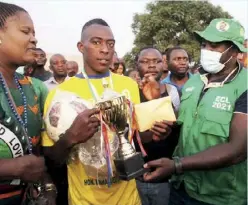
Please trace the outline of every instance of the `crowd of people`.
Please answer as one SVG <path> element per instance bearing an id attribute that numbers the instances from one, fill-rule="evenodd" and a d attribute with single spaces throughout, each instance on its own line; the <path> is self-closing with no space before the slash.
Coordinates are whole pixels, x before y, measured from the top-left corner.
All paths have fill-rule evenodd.
<path id="1" fill-rule="evenodd" d="M 187 50 L 179 46 L 170 47 L 163 52 L 153 46 L 144 47 L 136 55 L 134 68 L 127 68 L 123 59 L 119 58 L 115 50 L 115 39 L 109 24 L 102 19 L 92 19 L 84 24 L 77 47 L 82 56 L 84 67 L 79 69 L 78 63 L 65 58 L 62 54 L 55 54 L 49 60 L 49 70 L 45 69 L 47 59 L 45 50 L 36 47 L 37 43 L 32 19 L 26 10 L 16 5 L 0 2 L 0 201 L 1 205 L 121 205 L 247 205 L 247 59 L 247 42 L 244 38 L 244 29 L 241 24 L 233 19 L 215 19 L 202 31 L 195 31 L 194 34 L 199 43 L 201 51 L 200 63 L 190 68 L 190 58 Z M 55 142 L 49 136 L 43 121 L 58 89 L 72 93 L 87 101 L 92 101 L 96 95 L 100 95 L 104 92 L 103 79 L 107 81 L 113 90 L 126 95 L 133 104 L 144 103 L 153 100 L 170 96 L 172 106 L 177 118 L 177 122 L 165 121 L 155 121 L 151 129 L 139 133 L 143 147 L 147 155 L 144 157 L 146 173 L 132 180 L 124 181 L 117 178 L 113 179 L 110 188 L 106 182 L 93 181 L 87 174 L 84 165 L 77 160 L 69 161 L 68 157 L 75 146 L 86 142 L 99 131 L 100 122 L 98 109 L 87 109 L 78 115 L 68 130 Z M 133 145 L 137 152 L 141 152 L 138 140 L 135 137 Z M 23 75 L 15 71 L 21 66 L 25 66 Z"/>

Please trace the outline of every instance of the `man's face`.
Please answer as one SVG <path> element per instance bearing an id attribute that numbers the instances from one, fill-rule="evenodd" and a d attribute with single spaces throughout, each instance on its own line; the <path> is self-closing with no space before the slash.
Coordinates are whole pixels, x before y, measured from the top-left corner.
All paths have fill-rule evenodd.
<path id="1" fill-rule="evenodd" d="M 167 73 L 168 72 L 168 68 L 167 59 L 166 55 L 164 55 L 162 56 L 163 60 L 163 72 Z"/>
<path id="2" fill-rule="evenodd" d="M 78 72 L 78 64 L 77 63 L 72 61 L 68 61 L 66 64 L 67 72 L 69 77 L 71 77 L 75 76 Z"/>
<path id="3" fill-rule="evenodd" d="M 233 51 L 232 44 L 229 42 L 221 42 L 215 43 L 207 41 L 203 41 L 200 48 L 212 51 L 216 51 L 217 52 L 222 53 L 222 55 L 220 59 L 220 63 L 225 63 L 229 60 L 231 56 L 237 58 L 238 56 L 238 51 L 236 52 Z"/>
<path id="4" fill-rule="evenodd" d="M 119 61 L 118 57 L 116 53 L 114 53 L 112 60 L 112 62 L 110 66 L 111 67 L 109 67 L 112 72 L 116 73 L 117 70 L 119 66 Z"/>
<path id="5" fill-rule="evenodd" d="M 43 51 L 39 50 L 36 50 L 35 55 L 35 59 L 36 65 L 41 66 L 45 66 L 47 60 L 46 55 Z"/>
<path id="6" fill-rule="evenodd" d="M 138 82 L 140 81 L 140 77 L 138 71 L 134 70 L 133 71 L 129 73 L 129 77 L 131 78 L 137 82 Z"/>
<path id="7" fill-rule="evenodd" d="M 157 79 L 159 79 L 162 73 L 163 66 L 162 57 L 161 53 L 157 50 L 152 48 L 151 48 L 141 51 L 141 52 L 138 59 L 138 68 L 140 75 L 141 78 L 143 78 L 145 74 L 149 74 L 153 76 Z"/>
<path id="8" fill-rule="evenodd" d="M 107 72 L 112 62 L 112 59 L 114 54 L 115 46 L 115 42 L 112 31 L 109 27 L 100 25 L 91 25 L 83 32 L 82 41 L 78 43 L 78 48 L 81 53 L 83 53 L 85 66 L 89 67 L 89 68 L 97 73 L 103 73 Z"/>
<path id="9" fill-rule="evenodd" d="M 167 59 L 168 64 L 168 68 L 171 72 L 177 76 L 185 76 L 187 74 L 189 67 L 189 60 L 188 55 L 186 51 L 182 49 L 175 49 L 177 50 L 173 50 L 170 55 L 170 59 Z"/>
<path id="10" fill-rule="evenodd" d="M 52 55 L 50 62 L 51 62 L 50 67 L 50 68 L 53 72 L 55 76 L 59 76 L 63 77 L 67 76 L 66 59 L 65 60 L 64 56 L 60 55 L 54 55 L 53 57 Z"/>

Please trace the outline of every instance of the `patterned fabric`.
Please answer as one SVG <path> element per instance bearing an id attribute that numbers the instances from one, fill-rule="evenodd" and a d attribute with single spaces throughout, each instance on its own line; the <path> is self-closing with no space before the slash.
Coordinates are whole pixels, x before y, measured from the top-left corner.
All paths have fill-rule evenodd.
<path id="1" fill-rule="evenodd" d="M 41 98 L 42 95 L 44 99 L 47 94 L 47 90 L 43 90 L 41 96 L 41 92 L 37 92 L 38 88 L 40 85 L 36 83 L 29 78 L 25 77 L 22 75 L 17 73 L 17 76 L 22 87 L 24 93 L 27 99 L 27 112 L 28 122 L 27 126 L 28 130 L 28 135 L 32 137 L 33 149 L 35 153 L 40 144 L 40 136 L 42 125 L 42 118 L 41 109 L 43 109 L 43 104 L 40 102 L 43 101 Z M 10 88 L 10 91 L 17 108 L 17 111 L 24 121 L 24 108 L 22 100 L 21 94 L 18 89 Z M 3 89 L 2 85 L 0 85 L 0 104 L 1 108 L 5 114 L 5 117 L 10 116 L 15 119 L 14 115 L 11 110 L 5 95 Z M 3 134 L 0 137 L 0 159 L 7 158 L 12 158 L 13 155 L 9 146 Z M 11 185 L 7 185 L 10 183 L 5 181 L 0 181 L 0 197 L 1 193 L 5 193 L 7 191 L 16 190 L 17 186 Z M 15 196 L 7 199 L 0 199 L 0 204 L 4 203 L 11 204 L 15 204 L 14 201 L 19 197 Z M 17 140 L 19 138 L 14 138 Z"/>

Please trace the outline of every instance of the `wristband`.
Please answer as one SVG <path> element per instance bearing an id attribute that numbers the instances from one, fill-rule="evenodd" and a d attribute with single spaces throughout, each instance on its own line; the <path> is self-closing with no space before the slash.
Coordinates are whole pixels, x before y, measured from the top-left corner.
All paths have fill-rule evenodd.
<path id="1" fill-rule="evenodd" d="M 175 173 L 178 175 L 183 174 L 183 169 L 181 161 L 179 157 L 177 156 L 173 157 L 172 158 L 174 162 L 175 168 Z"/>
<path id="2" fill-rule="evenodd" d="M 57 189 L 55 185 L 51 183 L 48 183 L 44 185 L 44 191 L 47 192 L 51 191 L 55 191 L 57 195 Z"/>

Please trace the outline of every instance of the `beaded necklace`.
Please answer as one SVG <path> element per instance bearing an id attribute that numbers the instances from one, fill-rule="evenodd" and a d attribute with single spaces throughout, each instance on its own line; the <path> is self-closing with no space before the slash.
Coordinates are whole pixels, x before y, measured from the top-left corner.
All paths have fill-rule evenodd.
<path id="1" fill-rule="evenodd" d="M 22 102 L 24 107 L 24 112 L 23 116 L 24 120 L 22 118 L 18 113 L 17 110 L 16 105 L 10 91 L 4 78 L 0 72 L 0 82 L 3 88 L 5 96 L 6 96 L 8 103 L 9 106 L 16 119 L 21 125 L 25 134 L 28 138 L 28 146 L 29 154 L 33 153 L 32 152 L 32 143 L 31 136 L 30 138 L 27 134 L 27 126 L 28 122 L 27 111 L 27 99 L 20 83 L 15 73 L 14 78 L 14 80 L 18 89 L 20 93 L 22 98 Z"/>

